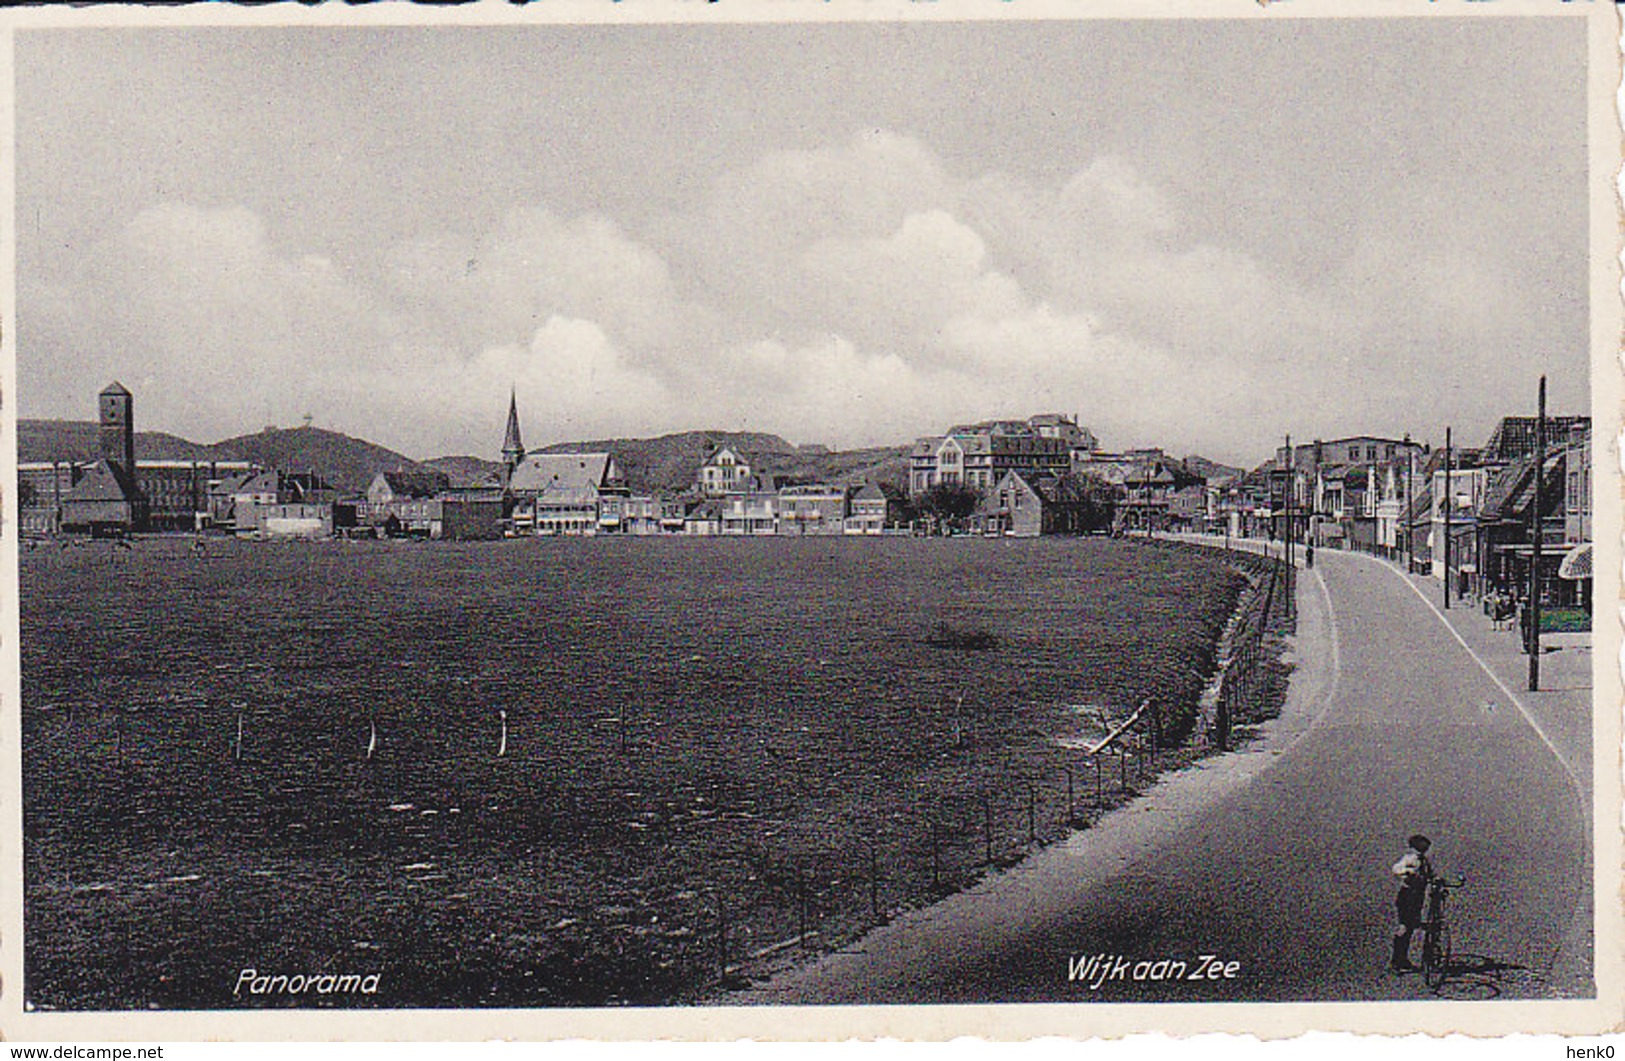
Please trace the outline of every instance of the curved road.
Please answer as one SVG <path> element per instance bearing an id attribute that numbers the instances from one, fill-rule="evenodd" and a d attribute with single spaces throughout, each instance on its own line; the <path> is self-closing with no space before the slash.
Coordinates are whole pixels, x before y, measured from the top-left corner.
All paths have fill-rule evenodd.
<path id="1" fill-rule="evenodd" d="M 1412 831 L 1432 836 L 1435 867 L 1470 878 L 1452 912 L 1461 964 L 1443 994 L 1455 997 L 1591 997 L 1588 795 L 1589 722 L 1543 720 L 1520 705 L 1522 685 L 1493 678 L 1416 588 L 1395 568 L 1367 556 L 1322 551 L 1316 569 L 1300 574 L 1298 656 L 1287 713 L 1262 744 L 1174 776 L 1136 804 L 967 893 L 879 928 L 853 947 L 775 979 L 736 1001 L 808 1004 L 922 1002 L 1308 1000 L 1428 997 L 1418 976 L 1395 976 L 1385 969 L 1395 883 L 1389 870 Z M 1191 971 L 1213 954 L 1220 980 L 1157 980 L 1107 979 L 1095 987 L 1068 978 L 1068 966 L 1094 954 L 1141 961 L 1181 959 Z"/>

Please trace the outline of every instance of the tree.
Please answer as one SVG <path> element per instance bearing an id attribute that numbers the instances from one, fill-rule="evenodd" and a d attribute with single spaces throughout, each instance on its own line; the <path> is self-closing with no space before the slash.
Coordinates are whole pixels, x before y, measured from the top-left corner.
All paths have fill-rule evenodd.
<path id="1" fill-rule="evenodd" d="M 1075 530 L 1080 533 L 1094 533 L 1108 530 L 1113 526 L 1117 505 L 1125 493 L 1122 487 L 1097 476 L 1083 474 L 1072 479 L 1072 490 L 1078 501 L 1078 522 Z"/>
<path id="2" fill-rule="evenodd" d="M 917 499 L 916 504 L 919 511 L 939 524 L 951 525 L 962 522 L 974 514 L 982 500 L 980 493 L 970 487 L 958 482 L 945 481 L 936 483 Z"/>

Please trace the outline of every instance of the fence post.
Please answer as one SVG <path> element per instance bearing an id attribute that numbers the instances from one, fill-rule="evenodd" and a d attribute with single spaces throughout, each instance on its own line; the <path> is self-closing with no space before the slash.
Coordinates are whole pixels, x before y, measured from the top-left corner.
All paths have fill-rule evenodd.
<path id="1" fill-rule="evenodd" d="M 930 823 L 933 892 L 940 894 L 941 890 L 940 842 L 938 822 L 933 818 Z"/>
<path id="2" fill-rule="evenodd" d="M 720 978 L 726 983 L 728 976 L 728 925 L 726 909 L 726 897 L 724 892 L 718 891 L 716 896 L 718 923 L 718 949 L 719 971 Z"/>
<path id="3" fill-rule="evenodd" d="M 984 827 L 984 843 L 985 863 L 991 865 L 993 861 L 993 816 L 990 797 L 985 791 L 983 795 Z"/>
<path id="4" fill-rule="evenodd" d="M 879 867 L 877 845 L 876 839 L 871 836 L 869 848 L 869 861 L 870 869 L 869 876 L 871 913 L 873 918 L 877 923 L 881 920 L 879 896 Z"/>
<path id="5" fill-rule="evenodd" d="M 1068 764 L 1064 769 L 1067 782 L 1067 824 L 1070 829 L 1076 817 L 1075 811 L 1074 778 L 1072 767 Z"/>
<path id="6" fill-rule="evenodd" d="M 1034 845 L 1036 838 L 1036 784 L 1030 777 L 1027 781 L 1027 842 L 1029 846 Z"/>
<path id="7" fill-rule="evenodd" d="M 1098 751 L 1092 758 L 1094 770 L 1095 786 L 1095 804 L 1097 808 L 1103 806 L 1103 790 L 1102 767 Z"/>
<path id="8" fill-rule="evenodd" d="M 799 942 L 803 950 L 808 949 L 808 902 L 806 872 L 802 867 L 798 866 L 796 871 Z"/>

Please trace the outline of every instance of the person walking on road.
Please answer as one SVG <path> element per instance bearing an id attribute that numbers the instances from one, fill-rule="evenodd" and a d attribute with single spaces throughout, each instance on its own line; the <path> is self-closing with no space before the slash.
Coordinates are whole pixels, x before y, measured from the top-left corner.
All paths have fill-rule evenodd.
<path id="1" fill-rule="evenodd" d="M 1391 967 L 1396 973 L 1415 970 L 1408 957 L 1410 942 L 1414 931 L 1421 926 L 1428 884 L 1433 876 L 1432 866 L 1426 855 L 1432 844 L 1427 837 L 1417 834 L 1408 838 L 1408 850 L 1392 868 L 1392 872 L 1400 879 L 1400 886 L 1396 899 L 1399 926 L 1393 937 Z"/>

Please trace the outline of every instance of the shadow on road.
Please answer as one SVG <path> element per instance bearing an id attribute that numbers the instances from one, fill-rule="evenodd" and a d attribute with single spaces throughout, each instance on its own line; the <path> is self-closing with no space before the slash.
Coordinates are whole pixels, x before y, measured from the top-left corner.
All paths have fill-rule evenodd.
<path id="1" fill-rule="evenodd" d="M 1501 997 L 1504 987 L 1510 987 L 1514 984 L 1527 985 L 1531 974 L 1527 967 L 1476 954 L 1459 954 L 1452 957 L 1445 980 L 1434 992 L 1439 997 L 1452 1000 L 1485 1000 Z M 1524 992 L 1514 992 L 1521 997 Z"/>

